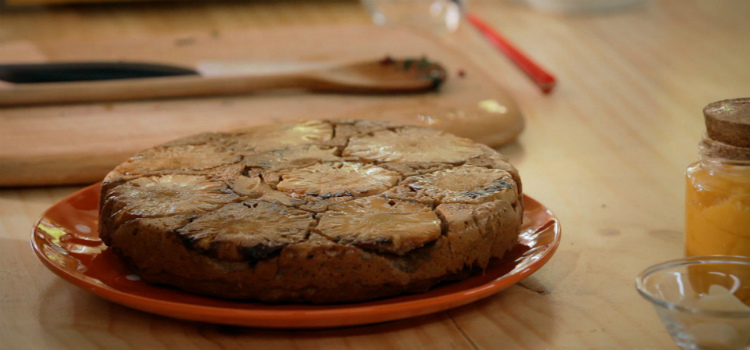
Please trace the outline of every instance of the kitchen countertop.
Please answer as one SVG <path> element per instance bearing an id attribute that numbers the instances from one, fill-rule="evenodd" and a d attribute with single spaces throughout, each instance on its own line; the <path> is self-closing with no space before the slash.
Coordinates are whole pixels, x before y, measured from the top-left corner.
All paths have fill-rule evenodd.
<path id="1" fill-rule="evenodd" d="M 133 310 L 99 298 L 64 281 L 45 268 L 28 247 L 31 227 L 46 209 L 81 186 L 0 189 L 0 349 L 291 349 L 665 349 L 675 347 L 650 305 L 634 291 L 634 276 L 648 265 L 682 255 L 684 169 L 697 158 L 697 144 L 703 132 L 702 108 L 711 101 L 747 95 L 750 84 L 750 21 L 750 3 L 730 0 L 694 1 L 652 0 L 620 11 L 575 15 L 541 13 L 513 1 L 471 0 L 470 8 L 556 76 L 559 83 L 552 95 L 543 95 L 511 62 L 487 44 L 467 46 L 465 55 L 499 80 L 518 103 L 526 119 L 526 128 L 517 141 L 497 148 L 519 168 L 525 192 L 551 209 L 560 218 L 563 239 L 553 258 L 537 272 L 516 285 L 477 302 L 438 313 L 380 324 L 321 330 L 264 330 L 177 320 Z M 215 33 L 296 26 L 369 25 L 369 18 L 357 2 L 340 0 L 302 1 L 232 1 L 101 4 L 0 8 L 0 49 L 28 52 L 27 43 L 48 41 L 115 40 L 187 33 Z M 464 23 L 455 36 L 444 38 L 451 45 L 474 29 Z"/>

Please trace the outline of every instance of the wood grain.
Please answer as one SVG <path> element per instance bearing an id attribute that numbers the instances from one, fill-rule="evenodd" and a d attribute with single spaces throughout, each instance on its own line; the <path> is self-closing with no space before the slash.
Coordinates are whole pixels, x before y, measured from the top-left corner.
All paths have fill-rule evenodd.
<path id="1" fill-rule="evenodd" d="M 458 47 L 447 45 L 448 41 L 403 30 L 389 30 L 366 25 L 290 27 L 238 32 L 178 34 L 136 39 L 96 41 L 35 42 L 36 51 L 43 52 L 46 60 L 66 61 L 87 60 L 124 60 L 169 63 L 192 68 L 203 61 L 252 62 L 308 62 L 377 61 L 389 55 L 397 58 L 428 57 L 444 66 L 449 76 L 438 91 L 396 95 L 312 93 L 297 90 L 269 91 L 229 95 L 214 95 L 198 98 L 154 99 L 81 104 L 12 106 L 0 107 L 0 186 L 42 185 L 91 183 L 102 179 L 110 170 L 136 152 L 179 137 L 210 131 L 222 131 L 274 122 L 307 119 L 368 119 L 396 121 L 436 128 L 494 146 L 510 142 L 523 131 L 524 123 L 521 111 L 499 82 L 480 66 L 473 64 Z M 176 77 L 97 82 L 112 89 L 98 89 L 85 82 L 65 83 L 74 86 L 62 92 L 50 84 L 34 84 L 22 95 L 31 100 L 49 98 L 53 93 L 62 99 L 75 99 L 82 93 L 92 94 L 93 98 L 108 97 L 114 91 L 133 97 L 167 86 L 172 88 L 168 93 L 196 92 L 220 89 L 227 93 L 246 86 L 246 80 L 224 77 L 202 78 L 186 76 Z M 4 97 L 13 100 L 15 88 L 0 86 L 0 106 Z M 31 94 L 34 89 L 44 91 Z M 0 62 L 3 49 L 0 44 Z"/>
<path id="2" fill-rule="evenodd" d="M 516 3 L 497 0 L 471 0 L 470 8 L 557 76 L 559 84 L 551 96 L 543 96 L 523 74 L 472 31 L 462 32 L 457 41 L 446 40 L 444 46 L 460 50 L 474 63 L 493 76 L 517 100 L 526 118 L 526 129 L 517 141 L 500 148 L 520 169 L 525 192 L 552 209 L 561 219 L 564 240 L 551 262 L 522 283 L 485 300 L 443 313 L 383 324 L 332 330 L 293 332 L 225 327 L 167 319 L 131 310 L 101 300 L 60 280 L 39 263 L 28 247 L 30 227 L 44 209 L 76 187 L 61 187 L 0 190 L 0 331 L 3 349 L 237 349 L 241 348 L 368 349 L 671 349 L 675 347 L 650 305 L 639 297 L 633 287 L 634 275 L 650 264 L 682 255 L 684 168 L 697 158 L 697 144 L 703 132 L 701 109 L 711 101 L 747 95 L 750 82 L 749 2 L 727 0 L 655 0 L 617 12 L 571 16 L 541 14 Z M 0 10 L 0 41 L 14 44 L 15 52 L 33 56 L 39 42 L 132 38 L 198 32 L 276 29 L 291 25 L 366 24 L 368 19 L 355 1 L 331 1 L 218 2 L 177 5 L 145 4 L 69 6 L 18 11 Z M 96 118 L 96 108 L 78 106 L 93 113 L 87 118 Z M 25 132 L 23 137 L 38 137 L 34 132 Z"/>

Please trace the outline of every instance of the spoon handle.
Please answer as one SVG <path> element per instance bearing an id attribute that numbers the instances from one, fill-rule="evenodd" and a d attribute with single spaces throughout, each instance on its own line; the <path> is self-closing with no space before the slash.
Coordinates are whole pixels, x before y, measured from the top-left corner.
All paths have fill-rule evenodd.
<path id="1" fill-rule="evenodd" d="M 315 76 L 305 73 L 252 76 L 248 75 L 205 77 L 197 75 L 191 75 L 113 80 L 17 84 L 0 82 L 0 106 L 87 102 L 93 102 L 195 96 L 229 95 L 269 89 L 297 88 L 314 89 L 319 85 Z"/>

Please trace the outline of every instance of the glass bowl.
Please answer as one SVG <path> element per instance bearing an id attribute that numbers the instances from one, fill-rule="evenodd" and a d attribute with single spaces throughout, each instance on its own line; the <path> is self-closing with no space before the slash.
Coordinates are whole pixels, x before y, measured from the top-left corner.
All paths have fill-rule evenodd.
<path id="1" fill-rule="evenodd" d="M 453 32 L 458 28 L 467 0 L 360 0 L 371 16 L 373 22 L 379 25 L 391 25 L 427 31 L 438 34 L 447 34 Z"/>
<path id="2" fill-rule="evenodd" d="M 678 346 L 684 349 L 715 349 L 750 350 L 750 291 L 750 258 L 736 256 L 698 256 L 671 260 L 650 266 L 636 277 L 636 288 L 643 297 L 652 303 L 667 330 Z"/>

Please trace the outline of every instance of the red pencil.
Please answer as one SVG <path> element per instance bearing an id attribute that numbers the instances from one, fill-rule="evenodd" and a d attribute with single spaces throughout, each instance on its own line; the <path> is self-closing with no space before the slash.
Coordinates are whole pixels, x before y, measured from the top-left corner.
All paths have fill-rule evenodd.
<path id="1" fill-rule="evenodd" d="M 545 94 L 549 94 L 553 89 L 556 83 L 556 78 L 546 71 L 528 57 L 522 52 L 504 38 L 496 31 L 477 16 L 470 13 L 465 16 L 496 48 L 502 52 L 527 74 Z"/>

